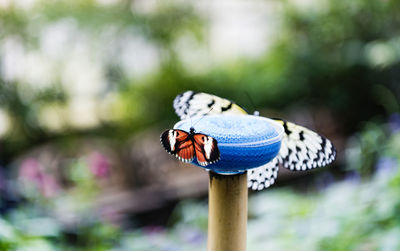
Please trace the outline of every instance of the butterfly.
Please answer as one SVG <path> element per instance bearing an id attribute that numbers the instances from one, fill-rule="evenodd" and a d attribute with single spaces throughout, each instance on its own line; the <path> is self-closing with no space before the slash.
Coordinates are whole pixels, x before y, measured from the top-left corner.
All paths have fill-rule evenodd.
<path id="1" fill-rule="evenodd" d="M 336 150 L 331 141 L 311 130 L 296 124 L 280 119 L 273 119 L 284 127 L 284 135 L 281 144 L 281 148 L 278 154 L 273 160 L 266 164 L 248 171 L 248 187 L 254 190 L 261 190 L 270 186 L 274 183 L 278 175 L 280 165 L 292 171 L 303 171 L 325 166 L 333 162 L 336 157 Z M 214 95 L 200 92 L 187 91 L 180 94 L 174 99 L 173 104 L 176 113 L 181 119 L 185 119 L 191 116 L 196 116 L 210 114 L 248 114 L 243 108 L 228 99 L 224 99 Z M 213 110 L 209 111 L 210 107 Z"/>
<path id="2" fill-rule="evenodd" d="M 161 134 L 160 139 L 163 146 L 168 153 L 174 155 L 180 160 L 184 162 L 192 162 L 196 156 L 198 164 L 202 166 L 206 166 L 213 163 L 217 162 L 220 158 L 220 153 L 217 144 L 217 140 L 210 136 L 200 133 L 196 133 L 192 126 L 189 133 L 185 131 L 177 129 L 171 129 L 167 130 Z"/>

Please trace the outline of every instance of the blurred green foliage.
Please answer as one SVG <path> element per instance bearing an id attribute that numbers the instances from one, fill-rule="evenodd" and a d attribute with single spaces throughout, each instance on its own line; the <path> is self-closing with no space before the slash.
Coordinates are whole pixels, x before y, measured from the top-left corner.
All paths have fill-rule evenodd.
<path id="1" fill-rule="evenodd" d="M 70 83 L 62 83 L 62 73 L 54 73 L 61 75 L 55 77 L 53 82 L 43 88 L 41 83 L 26 84 L 15 80 L 9 80 L 0 76 L 0 107 L 6 110 L 10 117 L 13 129 L 4 138 L 4 144 L 9 146 L 2 151 L 2 157 L 6 161 L 27 148 L 56 138 L 75 137 L 84 134 L 104 135 L 108 137 L 123 139 L 147 125 L 160 121 L 153 113 L 172 101 L 166 97 L 155 102 L 158 97 L 141 86 L 152 86 L 151 89 L 156 88 L 154 81 L 158 82 L 160 77 L 166 82 L 159 92 L 177 93 L 176 89 L 169 88 L 179 81 L 181 75 L 174 44 L 182 34 L 190 34 L 200 41 L 202 37 L 202 20 L 188 4 L 161 3 L 149 14 L 132 11 L 130 2 L 126 1 L 110 6 L 103 6 L 93 1 L 51 1 L 27 12 L 17 8 L 0 9 L 0 17 L 2 28 L 0 32 L 0 38 L 5 45 L 10 38 L 12 43 L 20 42 L 29 57 L 30 53 L 44 55 L 44 58 L 49 58 L 43 36 L 47 29 L 51 29 L 53 24 L 61 26 L 59 29 L 65 28 L 60 24 L 66 23 L 67 28 L 59 32 L 72 32 L 67 29 L 75 29 L 75 34 L 66 34 L 78 36 L 77 42 L 70 36 L 71 43 L 90 43 L 89 46 L 98 46 L 94 49 L 106 49 L 110 51 L 102 56 L 100 64 L 105 75 L 106 85 L 101 93 L 95 95 L 97 99 L 102 99 L 109 94 L 114 94 L 117 101 L 112 104 L 110 109 L 117 109 L 116 118 L 106 118 L 96 125 L 89 128 L 78 128 L 68 125 L 55 132 L 47 128 L 40 119 L 41 108 L 52 107 L 59 105 L 68 107 L 69 102 L 79 93 L 70 93 L 66 88 Z M 158 50 L 160 65 L 159 76 L 156 71 L 153 76 L 138 80 L 127 77 L 121 68 L 120 63 L 116 63 L 113 57 L 119 56 L 116 41 L 107 41 L 106 35 L 115 40 L 122 39 L 127 35 L 145 39 Z M 61 61 L 68 61 L 68 55 L 64 53 L 58 61 L 50 61 L 51 64 L 65 64 Z M 171 79 L 170 84 L 166 80 L 163 75 Z M 89 83 L 93 86 L 100 85 L 100 83 Z M 83 36 L 83 40 L 79 41 L 79 36 Z M 54 36 L 59 35 L 56 30 Z"/>

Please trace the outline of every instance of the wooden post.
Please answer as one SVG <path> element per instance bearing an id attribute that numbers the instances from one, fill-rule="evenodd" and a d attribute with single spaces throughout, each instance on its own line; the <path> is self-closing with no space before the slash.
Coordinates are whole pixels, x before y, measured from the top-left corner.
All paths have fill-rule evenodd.
<path id="1" fill-rule="evenodd" d="M 247 210 L 248 191 L 247 186 L 247 173 L 232 175 L 221 175 L 210 171 L 209 174 L 209 204 L 208 227 L 208 234 L 207 251 L 246 251 Z"/>

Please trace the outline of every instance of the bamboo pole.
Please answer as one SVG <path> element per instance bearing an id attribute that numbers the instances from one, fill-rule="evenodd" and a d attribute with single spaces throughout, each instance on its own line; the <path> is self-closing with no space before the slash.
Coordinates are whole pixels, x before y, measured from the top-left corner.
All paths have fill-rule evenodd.
<path id="1" fill-rule="evenodd" d="M 246 251 L 247 209 L 248 191 L 247 186 L 247 173 L 232 175 L 221 175 L 210 171 L 209 174 L 209 205 L 208 228 L 208 232 L 207 251 Z"/>

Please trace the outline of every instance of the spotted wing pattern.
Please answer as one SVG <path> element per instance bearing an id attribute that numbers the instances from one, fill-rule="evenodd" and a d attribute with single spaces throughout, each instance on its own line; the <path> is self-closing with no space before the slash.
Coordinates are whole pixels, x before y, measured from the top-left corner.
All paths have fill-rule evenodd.
<path id="1" fill-rule="evenodd" d="M 285 167 L 293 171 L 302 171 L 325 166 L 333 162 L 336 157 L 336 149 L 330 140 L 306 128 L 287 121 L 277 119 L 275 120 L 283 125 L 285 132 L 285 137 L 283 137 L 278 157 L 278 161 Z"/>
<path id="2" fill-rule="evenodd" d="M 279 165 L 293 171 L 302 171 L 325 166 L 333 162 L 336 157 L 336 151 L 332 143 L 326 138 L 304 127 L 279 119 L 274 119 L 284 127 L 285 133 L 281 143 L 281 148 L 277 156 L 267 164 L 248 171 L 248 187 L 254 190 L 261 190 L 270 186 L 275 182 L 278 174 Z M 186 91 L 176 97 L 173 103 L 175 111 L 180 118 L 183 119 L 199 115 L 218 114 L 247 114 L 247 112 L 233 102 L 229 100 L 205 93 L 199 93 L 191 91 Z"/>
<path id="3" fill-rule="evenodd" d="M 248 187 L 252 189 L 253 190 L 262 190 L 274 184 L 276 179 L 277 179 L 279 168 L 279 164 L 278 157 L 275 157 L 273 160 L 264 165 L 257 168 L 252 169 L 248 171 Z"/>
<path id="4" fill-rule="evenodd" d="M 239 106 L 233 102 L 229 100 L 221 98 L 217 96 L 208 94 L 206 93 L 190 91 L 185 92 L 180 94 L 174 99 L 173 104 L 175 111 L 180 118 L 181 119 L 187 119 L 191 117 L 203 115 L 222 114 L 247 114 L 247 112 Z"/>
<path id="5" fill-rule="evenodd" d="M 272 185 L 277 177 L 279 166 L 282 166 L 292 171 L 303 171 L 325 166 L 333 162 L 336 157 L 336 151 L 334 146 L 331 141 L 320 135 L 304 127 L 285 121 L 278 119 L 274 119 L 284 127 L 285 133 L 281 143 L 281 148 L 277 156 L 270 162 L 265 165 L 259 167 L 248 171 L 248 187 L 254 190 L 261 190 L 267 188 Z"/>
<path id="6" fill-rule="evenodd" d="M 201 166 L 206 166 L 213 163 L 217 162 L 220 158 L 220 153 L 217 145 L 217 141 L 213 138 L 209 136 L 202 134 L 198 133 L 194 135 L 194 142 L 197 161 Z"/>

